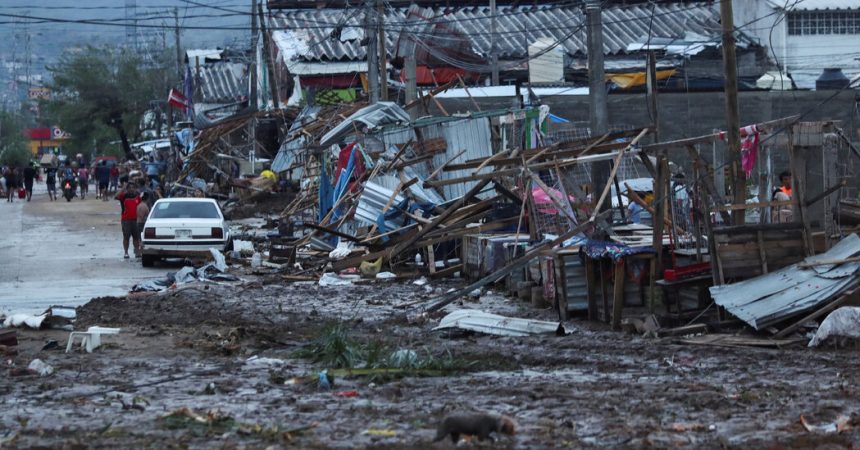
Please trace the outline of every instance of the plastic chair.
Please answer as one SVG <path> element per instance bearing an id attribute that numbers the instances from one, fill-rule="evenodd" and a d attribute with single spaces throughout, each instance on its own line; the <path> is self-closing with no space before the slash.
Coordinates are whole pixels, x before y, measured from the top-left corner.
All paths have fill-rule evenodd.
<path id="1" fill-rule="evenodd" d="M 92 353 L 93 350 L 101 345 L 101 335 L 106 334 L 119 334 L 121 328 L 112 328 L 96 326 L 92 326 L 87 329 L 87 331 L 73 332 L 70 333 L 66 349 L 66 353 L 70 352 L 74 343 L 76 337 L 81 337 L 81 348 L 85 349 L 87 353 Z"/>

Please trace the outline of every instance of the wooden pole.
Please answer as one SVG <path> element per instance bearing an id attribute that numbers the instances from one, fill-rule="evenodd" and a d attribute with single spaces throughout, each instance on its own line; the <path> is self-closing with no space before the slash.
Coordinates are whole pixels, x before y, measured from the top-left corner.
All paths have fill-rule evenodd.
<path id="1" fill-rule="evenodd" d="M 741 166 L 740 135 L 736 49 L 734 37 L 733 10 L 732 0 L 722 0 L 720 5 L 725 87 L 725 104 L 727 125 L 728 161 L 730 161 L 730 177 L 734 199 L 733 203 L 738 204 L 744 203 L 746 199 L 746 178 Z M 744 225 L 745 211 L 737 211 L 732 214 L 732 222 L 736 225 Z"/>

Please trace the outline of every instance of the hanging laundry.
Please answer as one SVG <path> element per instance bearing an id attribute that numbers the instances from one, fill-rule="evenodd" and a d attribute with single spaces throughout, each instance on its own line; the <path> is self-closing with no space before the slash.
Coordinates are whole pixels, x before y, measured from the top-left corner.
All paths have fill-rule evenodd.
<path id="1" fill-rule="evenodd" d="M 741 142 L 742 165 L 747 177 L 750 177 L 752 171 L 756 163 L 758 147 L 760 138 L 760 133 L 754 124 L 741 129 L 741 134 L 746 135 Z"/>

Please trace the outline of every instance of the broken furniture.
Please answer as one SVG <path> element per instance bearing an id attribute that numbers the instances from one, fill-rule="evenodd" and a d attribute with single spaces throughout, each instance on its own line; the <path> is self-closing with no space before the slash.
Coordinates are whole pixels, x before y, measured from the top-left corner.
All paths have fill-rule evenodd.
<path id="1" fill-rule="evenodd" d="M 66 349 L 66 353 L 70 352 L 77 338 L 80 338 L 80 347 L 85 349 L 87 353 L 92 353 L 93 350 L 101 345 L 101 335 L 114 334 L 119 334 L 121 328 L 112 328 L 96 326 L 92 326 L 87 329 L 87 331 L 77 332 L 71 332 L 69 338 Z"/>
<path id="2" fill-rule="evenodd" d="M 711 299 L 707 288 L 713 285 L 712 274 L 707 274 L 689 277 L 683 277 L 676 280 L 661 279 L 655 283 L 662 289 L 664 305 L 666 309 L 665 316 L 676 323 L 680 324 L 700 314 L 702 310 L 708 307 Z"/>

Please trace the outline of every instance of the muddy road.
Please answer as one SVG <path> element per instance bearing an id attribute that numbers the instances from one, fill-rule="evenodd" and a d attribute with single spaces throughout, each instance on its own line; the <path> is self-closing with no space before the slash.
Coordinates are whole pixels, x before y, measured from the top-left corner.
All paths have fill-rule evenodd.
<path id="1" fill-rule="evenodd" d="M 17 199 L 12 203 L 0 203 L 0 308 L 0 313 L 40 313 L 52 305 L 78 306 L 97 296 L 108 295 L 122 295 L 138 281 L 160 275 L 164 270 L 144 269 L 137 260 L 122 260 L 119 204 L 115 201 L 102 202 L 93 195 L 84 200 L 76 198 L 70 202 L 49 200 L 44 184 L 37 184 L 31 203 Z"/>
<path id="2" fill-rule="evenodd" d="M 570 335 L 515 338 L 432 331 L 439 317 L 405 318 L 408 307 L 458 283 L 433 281 L 429 288 L 401 282 L 324 288 L 313 284 L 272 285 L 273 278 L 243 274 L 245 282 L 231 286 L 193 284 L 166 293 L 97 299 L 78 309 L 77 329 L 94 324 L 123 327 L 121 335 L 105 337 L 105 345 L 93 354 L 42 348 L 54 339 L 63 347 L 68 333 L 56 331 L 22 331 L 18 355 L 6 357 L 0 383 L 0 443 L 15 448 L 47 447 L 316 448 L 454 448 L 449 441 L 432 443 L 437 423 L 450 412 L 477 411 L 509 415 L 518 422 L 516 436 L 497 436 L 497 442 L 459 444 L 483 448 L 854 448 L 860 441 L 860 433 L 851 430 L 858 407 L 856 350 L 761 349 L 691 346 L 608 331 L 600 325 L 574 319 L 566 324 Z M 516 300 L 485 292 L 479 301 L 449 305 L 448 310 L 474 308 L 513 316 L 554 320 L 553 314 Z M 20 370 L 37 357 L 55 368 L 53 374 L 43 377 Z M 823 431 L 810 433 L 800 423 L 801 415 Z M 838 421 L 848 430 L 826 434 L 827 425 Z M 333 375 L 330 386 L 320 385 L 320 371 Z M 351 374 L 335 367 L 355 367 Z"/>

